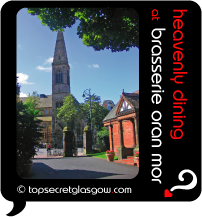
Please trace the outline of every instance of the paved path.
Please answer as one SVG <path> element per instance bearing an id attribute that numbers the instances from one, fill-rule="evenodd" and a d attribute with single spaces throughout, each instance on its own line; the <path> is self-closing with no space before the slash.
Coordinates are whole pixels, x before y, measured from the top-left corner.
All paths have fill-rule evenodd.
<path id="1" fill-rule="evenodd" d="M 107 160 L 93 157 L 83 156 L 79 156 L 75 157 L 62 157 L 54 159 L 52 158 L 33 158 L 33 165 L 30 177 L 26 177 L 26 179 L 131 179 L 135 177 L 138 173 L 139 169 L 138 167 L 134 166 L 119 164 L 112 162 L 108 162 Z M 41 155 L 42 157 L 42 152 Z"/>
<path id="2" fill-rule="evenodd" d="M 47 149 L 39 149 L 39 151 L 35 152 L 38 154 L 34 156 L 34 160 L 35 159 L 41 158 L 39 159 L 43 158 L 61 158 L 64 156 L 49 156 L 47 157 Z M 62 152 L 62 149 L 61 150 Z"/>

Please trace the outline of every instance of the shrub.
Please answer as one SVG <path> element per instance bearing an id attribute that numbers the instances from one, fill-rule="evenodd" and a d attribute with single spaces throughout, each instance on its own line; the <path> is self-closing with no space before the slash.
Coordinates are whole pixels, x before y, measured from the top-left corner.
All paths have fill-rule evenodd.
<path id="1" fill-rule="evenodd" d="M 34 146 L 38 146 L 39 140 L 42 134 L 40 133 L 39 132 L 39 125 L 40 121 L 35 118 L 38 113 L 36 111 L 32 110 L 29 109 L 28 105 L 23 105 L 23 103 L 21 102 L 17 102 L 17 130 L 17 141 L 16 139 L 17 147 L 16 151 L 17 163 L 17 169 L 20 170 L 19 168 L 20 168 L 22 164 L 26 164 L 31 162 L 31 158 L 36 154 Z"/>
<path id="2" fill-rule="evenodd" d="M 104 127 L 102 127 L 102 130 L 97 133 L 98 140 L 101 140 L 103 148 L 103 151 L 105 151 L 109 149 L 110 149 L 109 140 L 109 131 Z"/>

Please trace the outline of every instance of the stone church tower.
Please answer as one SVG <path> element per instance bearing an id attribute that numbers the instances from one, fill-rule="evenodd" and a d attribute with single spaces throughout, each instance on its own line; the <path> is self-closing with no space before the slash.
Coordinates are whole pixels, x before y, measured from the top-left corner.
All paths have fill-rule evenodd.
<path id="1" fill-rule="evenodd" d="M 63 101 L 62 101 L 67 94 L 70 93 L 70 67 L 68 63 L 67 53 L 66 51 L 64 38 L 62 32 L 58 31 L 55 49 L 53 61 L 52 66 L 52 109 L 53 113 L 52 120 L 52 133 L 58 136 L 55 136 L 55 141 L 58 147 L 62 147 L 62 130 L 64 126 L 64 123 L 63 123 L 58 120 L 57 119 L 55 115 L 55 109 L 61 107 L 63 103 Z"/>

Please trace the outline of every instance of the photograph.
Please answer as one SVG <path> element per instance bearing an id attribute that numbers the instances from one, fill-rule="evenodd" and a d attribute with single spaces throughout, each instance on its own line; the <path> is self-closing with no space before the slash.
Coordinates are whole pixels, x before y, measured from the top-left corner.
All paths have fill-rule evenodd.
<path id="1" fill-rule="evenodd" d="M 17 172 L 19 176 L 28 179 L 131 179 L 138 175 L 139 167 L 139 14 L 132 8 L 24 8 L 17 12 L 17 100 Z"/>

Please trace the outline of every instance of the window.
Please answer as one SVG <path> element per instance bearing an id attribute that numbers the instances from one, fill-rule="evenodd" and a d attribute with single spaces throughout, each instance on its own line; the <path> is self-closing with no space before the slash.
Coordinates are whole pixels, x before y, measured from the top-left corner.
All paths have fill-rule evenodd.
<path id="1" fill-rule="evenodd" d="M 110 112 L 111 111 L 111 107 L 109 102 L 108 100 L 107 108 Z"/>
<path id="2" fill-rule="evenodd" d="M 46 114 L 48 114 L 48 108 L 46 111 Z"/>
<path id="3" fill-rule="evenodd" d="M 132 108 L 124 99 L 122 106 L 120 110 L 120 112 L 129 111 L 127 110 L 132 110 Z"/>
<path id="4" fill-rule="evenodd" d="M 51 114 L 51 109 L 49 109 L 49 114 Z"/>
<path id="5" fill-rule="evenodd" d="M 62 101 L 60 102 L 56 102 L 56 108 L 61 108 L 59 107 L 63 106 L 63 102 Z"/>
<path id="6" fill-rule="evenodd" d="M 61 82 L 59 83 L 63 83 L 63 77 L 61 72 L 60 74 L 60 78 Z"/>
<path id="7" fill-rule="evenodd" d="M 69 76 L 68 74 L 67 77 L 67 84 L 70 85 Z"/>
<path id="8" fill-rule="evenodd" d="M 59 69 L 58 74 L 56 74 L 56 83 L 63 83 L 63 77 L 61 72 L 60 71 Z"/>
<path id="9" fill-rule="evenodd" d="M 43 124 L 42 127 L 46 128 L 46 124 Z"/>
<path id="10" fill-rule="evenodd" d="M 56 102 L 56 108 L 59 108 L 59 102 Z"/>

